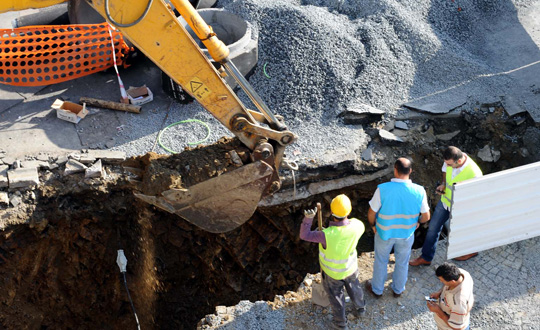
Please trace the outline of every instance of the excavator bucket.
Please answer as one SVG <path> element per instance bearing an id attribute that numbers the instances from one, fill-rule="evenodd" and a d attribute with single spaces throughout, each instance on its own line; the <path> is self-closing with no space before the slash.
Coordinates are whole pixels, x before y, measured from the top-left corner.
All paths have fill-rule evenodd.
<path id="1" fill-rule="evenodd" d="M 185 189 L 172 189 L 165 191 L 159 196 L 151 196 L 135 193 L 136 197 L 166 211 L 176 214 L 204 230 L 214 233 L 222 233 L 235 229 L 247 221 L 254 213 L 265 190 L 272 183 L 273 167 L 262 161 L 257 161 L 230 172 L 194 185 Z"/>

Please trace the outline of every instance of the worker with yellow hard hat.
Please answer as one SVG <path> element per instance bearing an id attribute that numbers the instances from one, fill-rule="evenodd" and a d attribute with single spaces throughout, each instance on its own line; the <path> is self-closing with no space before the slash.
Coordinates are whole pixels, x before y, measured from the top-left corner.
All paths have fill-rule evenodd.
<path id="1" fill-rule="evenodd" d="M 323 285 L 327 294 L 332 307 L 333 319 L 330 325 L 332 329 L 347 329 L 347 320 L 345 316 L 345 300 L 343 286 L 356 307 L 356 316 L 365 315 L 365 303 L 363 291 L 358 278 L 358 265 L 356 248 L 359 240 L 365 230 L 364 224 L 359 220 L 352 218 L 348 218 L 352 208 L 350 199 L 342 193 L 333 199 L 330 206 L 333 218 L 328 227 L 320 231 L 311 231 L 312 223 L 316 213 L 316 209 L 309 209 L 304 211 L 304 218 L 300 230 L 300 238 L 306 241 L 319 243 L 319 261 L 322 269 Z"/>

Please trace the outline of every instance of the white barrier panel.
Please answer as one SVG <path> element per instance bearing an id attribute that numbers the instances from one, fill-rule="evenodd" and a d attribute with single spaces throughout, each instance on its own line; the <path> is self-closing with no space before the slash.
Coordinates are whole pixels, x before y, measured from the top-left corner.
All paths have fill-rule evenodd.
<path id="1" fill-rule="evenodd" d="M 471 253 L 481 251 L 534 237 L 540 236 L 540 162 L 490 174 L 482 177 L 459 183 L 454 186 L 453 202 L 451 210 L 450 223 L 450 231 L 447 249 L 447 258 L 450 259 Z"/>

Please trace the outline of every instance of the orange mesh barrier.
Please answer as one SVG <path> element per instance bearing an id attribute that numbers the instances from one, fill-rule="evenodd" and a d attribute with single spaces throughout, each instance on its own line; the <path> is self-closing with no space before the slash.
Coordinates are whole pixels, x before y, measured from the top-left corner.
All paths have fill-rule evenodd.
<path id="1" fill-rule="evenodd" d="M 12 29 L 0 29 L 0 83 L 19 86 L 42 86 L 70 80 L 104 70 L 113 65 L 111 40 L 109 34 L 107 24 L 41 26 L 35 26 Z M 124 41 L 120 32 L 112 31 L 117 63 L 122 64 L 122 59 L 130 49 Z"/>

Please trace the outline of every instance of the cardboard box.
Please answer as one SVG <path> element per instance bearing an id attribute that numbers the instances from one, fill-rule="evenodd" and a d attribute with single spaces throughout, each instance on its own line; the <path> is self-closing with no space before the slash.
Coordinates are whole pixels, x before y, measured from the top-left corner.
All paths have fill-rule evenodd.
<path id="1" fill-rule="evenodd" d="M 153 99 L 153 95 L 150 89 L 144 85 L 140 87 L 134 87 L 130 86 L 128 90 L 126 91 L 131 104 L 136 105 L 140 105 L 145 104 L 152 101 Z"/>
<path id="2" fill-rule="evenodd" d="M 86 108 L 86 102 L 81 105 L 74 103 L 58 99 L 52 104 L 51 108 L 56 109 L 57 118 L 71 122 L 77 124 L 83 118 L 88 114 L 88 110 Z"/>

